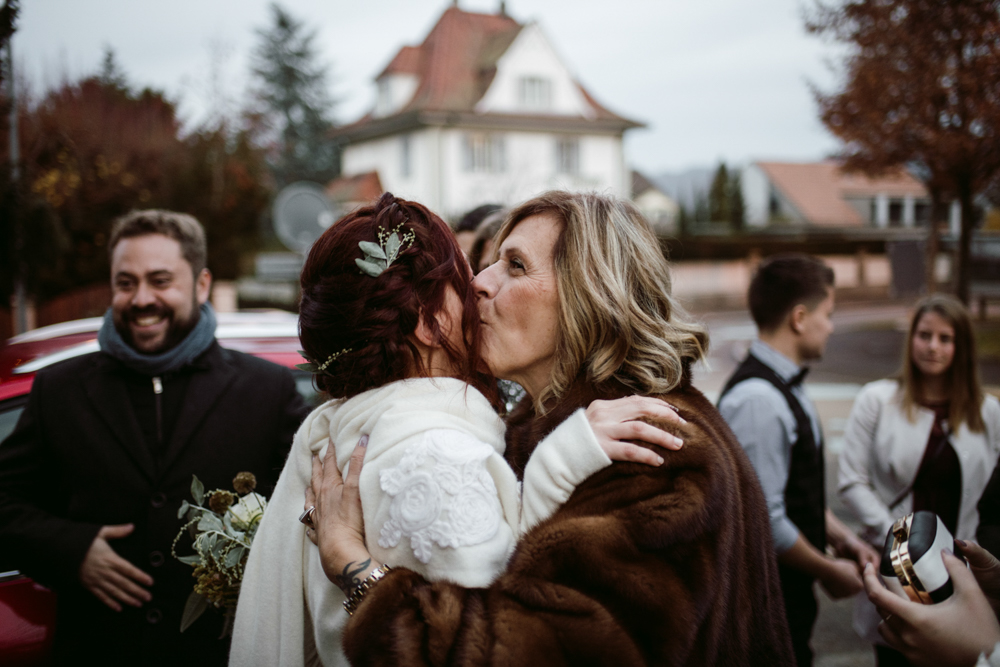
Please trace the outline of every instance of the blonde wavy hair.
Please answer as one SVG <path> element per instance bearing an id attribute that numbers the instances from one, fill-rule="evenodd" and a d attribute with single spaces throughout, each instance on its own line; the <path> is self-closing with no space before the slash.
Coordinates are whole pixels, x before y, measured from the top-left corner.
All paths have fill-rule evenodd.
<path id="1" fill-rule="evenodd" d="M 516 225 L 535 215 L 551 215 L 560 221 L 562 229 L 553 250 L 559 295 L 560 336 L 549 384 L 539 396 L 532 397 L 536 411 L 542 413 L 550 400 L 559 398 L 582 373 L 591 384 L 615 380 L 642 395 L 657 395 L 669 392 L 680 384 L 688 365 L 703 358 L 708 349 L 708 336 L 704 327 L 692 322 L 672 296 L 669 268 L 650 225 L 634 205 L 625 200 L 599 194 L 550 191 L 523 203 L 512 210 L 495 237 L 494 254 Z"/>

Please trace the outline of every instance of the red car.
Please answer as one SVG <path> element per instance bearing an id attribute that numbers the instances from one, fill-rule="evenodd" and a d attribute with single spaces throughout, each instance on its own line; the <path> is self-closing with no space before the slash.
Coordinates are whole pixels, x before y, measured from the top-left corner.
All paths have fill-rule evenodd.
<path id="1" fill-rule="evenodd" d="M 44 327 L 12 338 L 0 347 L 0 446 L 13 430 L 26 403 L 36 371 L 58 362 L 97 350 L 97 333 L 103 318 L 90 318 Z M 54 629 L 56 595 L 17 571 L 6 568 L 0 561 L 0 664 L 10 666 L 47 665 Z M 280 311 L 260 312 L 218 313 L 217 338 L 222 346 L 257 356 L 292 369 L 298 390 L 311 406 L 318 400 L 311 375 L 294 368 L 295 364 L 304 362 L 298 351 L 297 315 Z"/>

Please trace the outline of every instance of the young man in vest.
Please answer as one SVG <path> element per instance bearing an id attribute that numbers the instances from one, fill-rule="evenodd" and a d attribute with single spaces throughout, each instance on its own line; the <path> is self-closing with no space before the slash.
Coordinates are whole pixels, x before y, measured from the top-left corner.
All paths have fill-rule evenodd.
<path id="1" fill-rule="evenodd" d="M 778 255 L 762 262 L 751 282 L 747 301 L 759 332 L 747 355 L 725 385 L 718 406 L 755 467 L 766 497 L 793 647 L 799 667 L 813 664 L 809 641 L 818 610 L 812 584 L 816 579 L 834 600 L 862 591 L 861 571 L 866 561 L 878 565 L 878 554 L 856 536 L 826 508 L 821 425 L 815 407 L 807 397 L 802 382 L 808 368 L 802 364 L 821 357 L 834 326 L 830 319 L 834 306 L 833 271 L 817 259 L 806 255 Z M 831 545 L 837 557 L 826 555 L 827 544 Z"/>

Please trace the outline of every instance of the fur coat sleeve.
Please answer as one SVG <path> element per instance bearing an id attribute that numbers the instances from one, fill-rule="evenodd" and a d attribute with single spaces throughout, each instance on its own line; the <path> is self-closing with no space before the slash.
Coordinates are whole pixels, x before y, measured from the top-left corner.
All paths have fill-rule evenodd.
<path id="1" fill-rule="evenodd" d="M 764 500 L 752 467 L 714 407 L 697 391 L 687 386 L 662 397 L 677 408 L 688 425 L 670 429 L 686 441 L 680 452 L 659 452 L 667 462 L 658 468 L 617 462 L 584 481 L 555 514 L 523 536 L 504 573 L 487 588 L 471 589 L 442 581 L 432 583 L 412 571 L 395 569 L 370 592 L 346 628 L 343 648 L 354 665 L 570 665 L 593 664 L 638 665 L 793 665 Z M 535 444 L 575 410 L 596 398 L 611 398 L 631 393 L 622 388 L 599 391 L 582 384 L 543 417 L 513 419 L 508 429 L 508 457 L 515 470 L 523 470 Z"/>

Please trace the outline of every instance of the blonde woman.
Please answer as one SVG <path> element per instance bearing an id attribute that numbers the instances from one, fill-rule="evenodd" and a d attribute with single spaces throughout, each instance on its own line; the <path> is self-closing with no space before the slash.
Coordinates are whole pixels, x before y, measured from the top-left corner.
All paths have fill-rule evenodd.
<path id="1" fill-rule="evenodd" d="M 863 525 L 862 536 L 881 550 L 893 521 L 914 510 L 935 511 L 957 539 L 974 541 L 979 518 L 976 507 L 1000 453 L 1000 402 L 984 394 L 977 375 L 974 333 L 967 309 L 954 298 L 944 295 L 933 295 L 916 304 L 905 343 L 901 378 L 876 381 L 865 386 L 855 401 L 845 432 L 845 449 L 840 456 L 838 495 Z M 894 662 L 903 657 L 882 646 L 875 646 L 880 665 L 905 664 Z M 866 630 L 866 638 L 875 641 L 874 627 L 880 619 L 869 613 L 869 622 L 858 629 Z"/>
<path id="2" fill-rule="evenodd" d="M 447 225 L 424 206 L 385 193 L 374 203 L 350 213 L 328 229 L 312 247 L 301 274 L 300 339 L 319 386 L 332 399 L 315 409 L 301 425 L 255 538 L 242 583 L 230 657 L 232 666 L 298 667 L 318 661 L 327 666 L 346 664 L 339 635 L 347 619 L 342 591 L 327 579 L 298 517 L 304 489 L 310 480 L 312 455 L 326 452 L 344 467 L 359 436 L 366 435 L 368 462 L 360 486 L 369 533 L 364 537 L 376 556 L 428 576 L 472 586 L 488 585 L 503 568 L 521 531 L 545 518 L 571 494 L 576 484 L 618 458 L 657 464 L 658 455 L 612 437 L 622 414 L 609 401 L 566 416 L 526 465 L 523 486 L 504 459 L 504 427 L 489 398 L 494 393 L 492 377 L 482 377 L 476 343 L 480 326 L 470 285 L 471 271 Z M 616 404 L 631 416 L 679 420 L 666 405 L 647 400 Z M 668 447 L 678 445 L 676 438 L 646 424 L 631 423 Z M 351 581 L 353 567 L 338 574 L 341 581 Z"/>
<path id="3" fill-rule="evenodd" d="M 790 665 L 792 658 L 764 500 L 751 465 L 714 407 L 690 382 L 689 365 L 702 357 L 708 342 L 703 328 L 688 321 L 671 296 L 669 270 L 649 225 L 631 203 L 601 195 L 552 192 L 515 207 L 498 233 L 496 261 L 473 280 L 482 324 L 482 357 L 496 376 L 517 381 L 529 393 L 508 420 L 506 459 L 521 472 L 544 435 L 590 401 L 639 394 L 659 397 L 676 407 L 685 424 L 667 427 L 685 440 L 684 448 L 665 456 L 660 467 L 615 463 L 584 481 L 554 514 L 524 535 L 502 574 L 486 588 L 470 588 L 444 581 L 433 582 L 411 570 L 394 567 L 387 573 L 363 545 L 355 486 L 362 456 L 356 454 L 344 485 L 331 458 L 314 477 L 318 539 L 323 568 L 333 579 L 353 563 L 362 585 L 345 589 L 357 607 L 343 634 L 345 651 L 352 664 L 591 665 Z"/>

